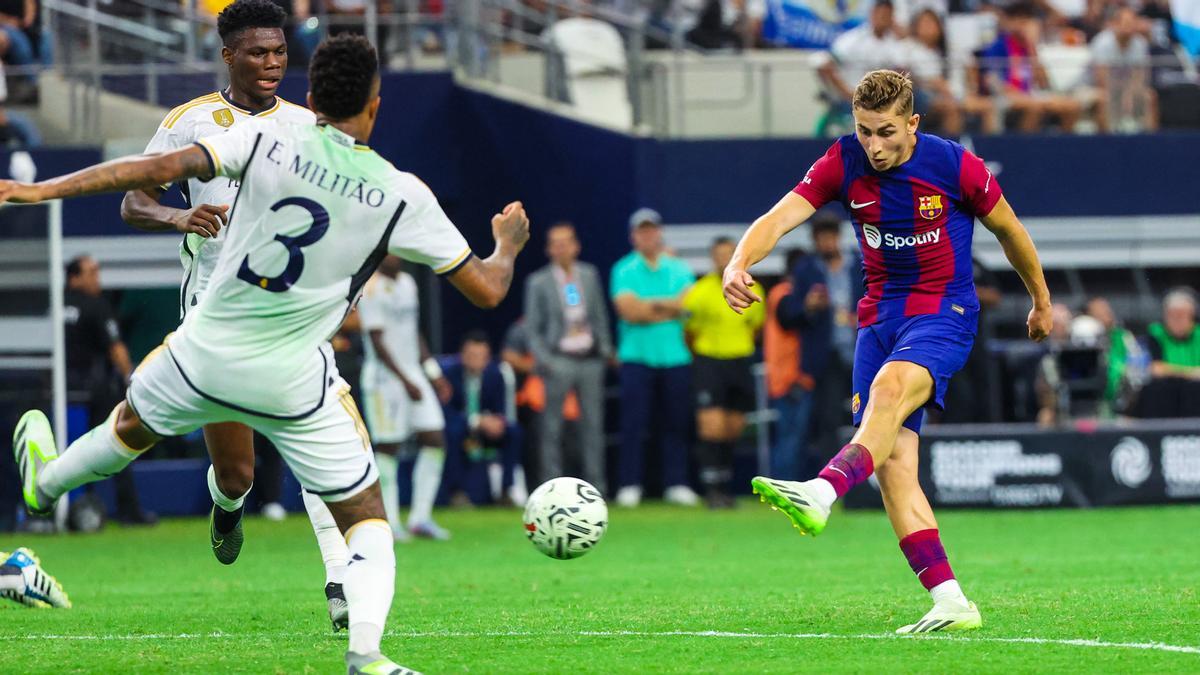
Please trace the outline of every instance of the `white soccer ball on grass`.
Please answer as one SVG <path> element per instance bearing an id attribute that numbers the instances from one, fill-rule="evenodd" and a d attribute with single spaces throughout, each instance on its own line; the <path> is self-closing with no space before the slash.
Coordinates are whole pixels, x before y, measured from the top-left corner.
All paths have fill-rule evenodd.
<path id="1" fill-rule="evenodd" d="M 607 528 L 608 514 L 606 503 L 598 490 L 586 481 L 569 477 L 558 477 L 545 482 L 530 494 L 524 512 L 524 525 L 528 538 L 538 550 L 548 556 L 558 559 L 570 559 L 580 557 L 592 549 L 600 540 Z"/>

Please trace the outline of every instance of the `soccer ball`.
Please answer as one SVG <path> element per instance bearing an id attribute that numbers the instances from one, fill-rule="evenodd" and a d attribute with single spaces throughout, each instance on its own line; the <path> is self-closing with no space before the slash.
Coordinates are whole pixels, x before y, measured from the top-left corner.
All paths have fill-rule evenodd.
<path id="1" fill-rule="evenodd" d="M 599 491 L 586 481 L 569 477 L 558 477 L 543 483 L 529 496 L 524 512 L 524 526 L 529 539 L 537 549 L 546 555 L 558 559 L 570 559 L 580 557 L 592 549 L 603 535 L 607 527 L 608 515 L 607 506 Z"/>

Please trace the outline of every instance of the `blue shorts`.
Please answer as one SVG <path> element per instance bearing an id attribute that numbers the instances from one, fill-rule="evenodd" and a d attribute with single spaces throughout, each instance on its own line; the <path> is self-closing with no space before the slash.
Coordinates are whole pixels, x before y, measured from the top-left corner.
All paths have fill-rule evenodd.
<path id="1" fill-rule="evenodd" d="M 883 321 L 858 330 L 853 371 L 853 388 L 852 409 L 854 426 L 860 425 L 868 401 L 871 384 L 884 364 L 891 361 L 905 361 L 915 363 L 927 369 L 935 382 L 933 394 L 927 403 L 944 410 L 943 399 L 951 376 L 963 367 L 973 346 L 978 320 L 977 312 L 964 316 L 953 314 L 933 314 L 899 318 Z M 924 409 L 920 408 L 905 420 L 903 426 L 919 434 L 924 418 Z"/>

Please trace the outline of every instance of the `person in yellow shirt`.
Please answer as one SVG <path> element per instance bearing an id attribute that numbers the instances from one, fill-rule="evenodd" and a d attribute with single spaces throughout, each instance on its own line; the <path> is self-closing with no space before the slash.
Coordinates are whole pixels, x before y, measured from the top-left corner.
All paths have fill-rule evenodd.
<path id="1" fill-rule="evenodd" d="M 732 508 L 735 502 L 728 490 L 732 469 L 734 445 L 744 430 L 746 413 L 754 409 L 756 400 L 752 369 L 756 348 L 756 335 L 763 325 L 765 314 L 762 303 L 755 303 L 742 314 L 735 313 L 724 300 L 722 285 L 723 272 L 734 252 L 734 241 L 720 236 L 709 248 L 714 270 L 698 280 L 686 294 L 683 304 L 687 317 L 685 327 L 693 354 L 693 385 L 696 407 L 698 444 L 697 453 L 706 500 L 710 508 Z"/>

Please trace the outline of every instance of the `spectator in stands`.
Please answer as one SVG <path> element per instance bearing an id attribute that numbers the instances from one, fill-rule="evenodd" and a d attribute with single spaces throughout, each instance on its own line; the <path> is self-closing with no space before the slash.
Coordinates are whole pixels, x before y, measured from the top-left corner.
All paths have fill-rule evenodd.
<path id="1" fill-rule="evenodd" d="M 563 408 L 569 393 L 576 392 L 580 414 L 578 425 L 583 477 L 603 493 L 607 491 L 604 434 L 604 387 L 607 362 L 613 355 L 609 321 L 599 274 L 593 265 L 578 260 L 581 247 L 572 224 L 561 221 L 548 229 L 546 251 L 550 264 L 533 273 L 526 282 L 524 302 L 525 322 L 530 349 L 536 362 L 535 368 L 545 385 L 545 407 L 541 417 L 539 461 L 542 481 L 563 475 Z"/>
<path id="2" fill-rule="evenodd" d="M 1004 107 L 1017 116 L 1019 131 L 1032 132 L 1039 130 L 1047 117 L 1056 117 L 1060 129 L 1068 133 L 1072 132 L 1082 112 L 1082 104 L 1072 97 L 1051 92 L 1045 72 L 1038 61 L 1037 48 L 1041 27 L 1029 2 L 1018 1 L 1006 7 L 1001 22 L 1001 30 L 993 43 L 979 52 L 983 76 L 980 81 L 983 94 L 1000 97 Z"/>
<path id="3" fill-rule="evenodd" d="M 5 62 L 15 66 L 24 66 L 34 64 L 37 59 L 33 42 L 26 31 L 34 28 L 38 13 L 37 0 L 0 0 L 0 30 L 7 38 L 8 49 L 5 55 Z"/>
<path id="4" fill-rule="evenodd" d="M 1142 373 L 1133 372 L 1129 367 L 1131 361 L 1140 360 L 1136 357 L 1142 353 L 1142 348 L 1132 333 L 1121 325 L 1106 298 L 1097 296 L 1088 300 L 1085 306 L 1085 316 L 1097 321 L 1102 331 L 1101 343 L 1105 350 L 1106 383 L 1102 401 L 1101 416 L 1107 418 L 1127 409 L 1130 391 L 1141 384 Z"/>
<path id="5" fill-rule="evenodd" d="M 831 104 L 831 114 L 850 115 L 854 87 L 865 74 L 876 69 L 903 67 L 908 60 L 895 21 L 892 0 L 877 0 L 872 8 L 868 21 L 840 35 L 833 43 L 818 72 L 826 88 L 825 94 Z"/>
<path id="6" fill-rule="evenodd" d="M 41 145 L 41 136 L 37 127 L 32 120 L 20 113 L 9 111 L 7 107 L 8 95 L 4 66 L 0 62 L 0 147 L 14 149 L 33 148 Z M 3 54 L 7 46 L 7 37 L 4 33 L 0 33 L 0 54 Z"/>
<path id="7" fill-rule="evenodd" d="M 122 398 L 133 368 L 129 354 L 110 306 L 102 293 L 99 264 L 92 256 L 83 255 L 72 259 L 67 266 L 67 288 L 64 295 L 64 306 L 67 383 L 71 400 L 81 402 L 88 410 L 88 428 L 99 426 Z M 117 519 L 124 523 L 139 525 L 156 523 L 157 515 L 142 510 L 131 470 L 127 469 L 116 475 Z"/>
<path id="8" fill-rule="evenodd" d="M 1167 294 L 1163 302 L 1163 321 L 1149 325 L 1147 345 L 1151 360 L 1150 370 L 1151 380 L 1140 392 L 1137 409 L 1140 417 L 1200 417 L 1200 330 L 1196 326 L 1197 303 L 1195 292 L 1188 288 L 1175 288 Z"/>
<path id="9" fill-rule="evenodd" d="M 722 279 L 725 269 L 733 255 L 735 244 L 729 237 L 718 237 L 709 248 L 714 270 L 698 280 L 687 293 L 682 304 L 687 316 L 686 329 L 694 356 L 692 376 L 696 410 L 697 456 L 700 466 L 700 477 L 708 506 L 715 509 L 735 507 L 735 501 L 728 488 L 732 479 L 735 446 L 745 427 L 745 415 L 755 409 L 757 400 L 753 369 L 757 333 L 765 318 L 763 305 L 756 303 L 740 314 L 731 310 L 724 298 Z"/>
<path id="10" fill-rule="evenodd" d="M 694 27 L 686 33 L 687 41 L 705 49 L 736 49 L 753 48 L 760 42 L 763 19 L 766 13 L 766 0 L 704 0 L 700 2 L 688 2 L 682 3 L 693 16 L 689 23 L 694 22 Z"/>
<path id="11" fill-rule="evenodd" d="M 857 333 L 857 304 L 864 294 L 862 264 L 857 255 L 843 251 L 841 243 L 841 220 L 828 212 L 817 215 L 811 222 L 814 254 L 801 259 L 792 272 L 792 293 L 780 300 L 777 316 L 782 326 L 798 328 L 801 338 L 801 371 L 814 379 L 813 401 L 810 419 L 810 444 L 824 452 L 842 446 L 837 433 L 850 417 L 853 404 L 851 371 Z"/>
<path id="12" fill-rule="evenodd" d="M 948 69 L 948 56 L 944 27 L 940 15 L 932 9 L 924 9 L 915 15 L 911 23 L 910 37 L 903 41 L 907 64 L 917 85 L 915 92 L 918 111 L 932 113 L 932 119 L 941 132 L 948 136 L 956 137 L 962 134 L 964 115 L 979 118 L 981 131 L 986 134 L 998 133 L 999 124 L 995 105 L 990 98 L 970 92 L 960 100 L 954 94 L 947 79 Z"/>
<path id="13" fill-rule="evenodd" d="M 809 423 L 814 383 L 811 376 L 801 371 L 801 354 L 802 346 L 799 331 L 794 327 L 784 326 L 778 315 L 778 308 L 782 299 L 792 293 L 793 287 L 791 272 L 805 255 L 803 249 L 791 249 L 788 253 L 783 277 L 766 296 L 766 316 L 763 333 L 763 350 L 766 384 L 770 408 L 775 414 L 770 459 L 771 476 L 779 476 L 781 480 L 798 480 L 807 473 Z"/>
<path id="14" fill-rule="evenodd" d="M 655 210 L 643 208 L 632 214 L 629 220 L 630 236 L 634 250 L 614 264 L 610 281 L 610 292 L 618 317 L 618 357 L 620 361 L 621 421 L 620 425 L 619 488 L 616 497 L 617 506 L 632 507 L 640 503 L 643 491 L 644 438 L 653 421 L 660 431 L 663 468 L 664 498 L 667 502 L 690 506 L 699 504 L 699 498 L 687 484 L 688 466 L 687 437 L 690 424 L 690 366 L 692 358 L 684 339 L 682 297 L 694 281 L 694 276 L 684 261 L 666 253 L 661 230 L 661 217 Z"/>
<path id="15" fill-rule="evenodd" d="M 1127 6 L 1120 6 L 1116 10 L 1107 28 L 1096 36 L 1090 47 L 1092 56 L 1094 80 L 1106 105 L 1107 114 L 1116 130 L 1129 132 L 1156 131 L 1158 122 L 1157 99 L 1154 89 L 1150 85 L 1150 51 L 1148 39 L 1138 33 L 1139 21 L 1133 9 Z"/>
<path id="16" fill-rule="evenodd" d="M 442 487 L 443 494 L 449 494 L 452 505 L 458 505 L 489 500 L 503 504 L 515 504 L 521 501 L 523 486 L 514 480 L 515 469 L 520 462 L 521 431 L 509 417 L 510 403 L 504 378 L 497 363 L 492 360 L 490 343 L 486 334 L 480 331 L 472 331 L 464 337 L 458 359 L 446 363 L 442 373 L 453 391 L 443 407 L 446 423 L 447 455 Z M 481 466 L 486 472 L 486 490 L 479 490 L 473 478 Z"/>

